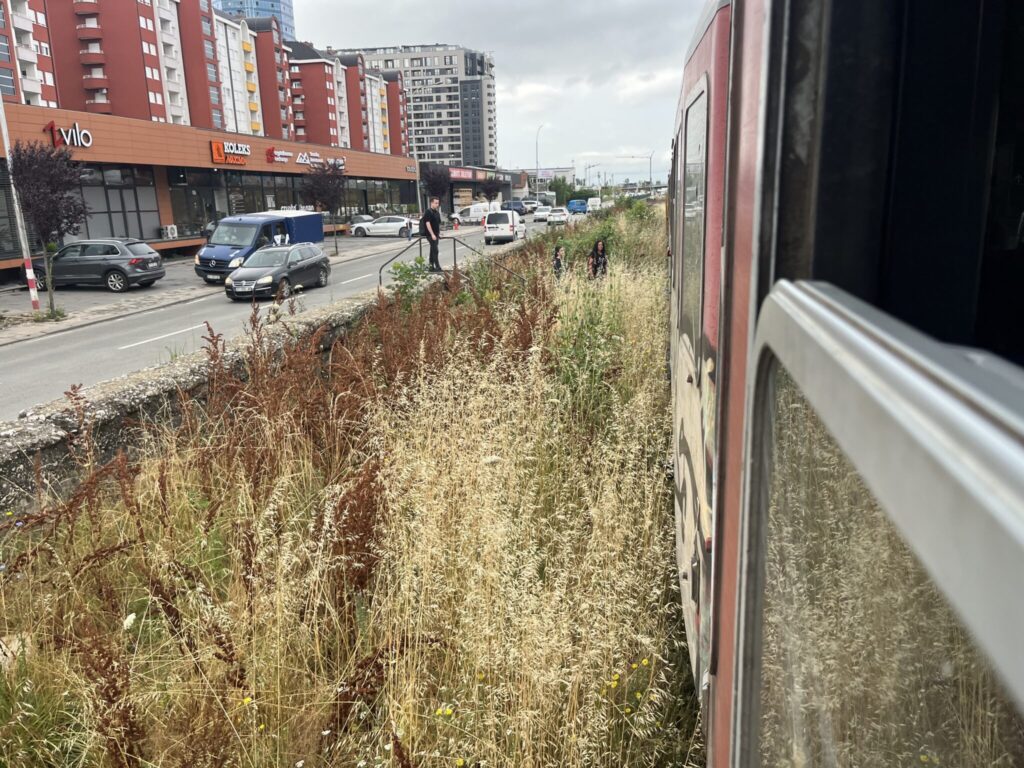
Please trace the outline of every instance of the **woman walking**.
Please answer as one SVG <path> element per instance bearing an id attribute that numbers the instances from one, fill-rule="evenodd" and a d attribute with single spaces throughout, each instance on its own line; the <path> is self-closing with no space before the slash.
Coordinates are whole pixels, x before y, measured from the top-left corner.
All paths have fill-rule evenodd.
<path id="1" fill-rule="evenodd" d="M 557 245 L 555 250 L 553 260 L 553 270 L 556 278 L 560 278 L 563 272 L 565 255 L 565 246 L 561 245 Z"/>
<path id="2" fill-rule="evenodd" d="M 588 275 L 591 279 L 607 275 L 608 262 L 604 239 L 598 239 L 588 257 Z"/>

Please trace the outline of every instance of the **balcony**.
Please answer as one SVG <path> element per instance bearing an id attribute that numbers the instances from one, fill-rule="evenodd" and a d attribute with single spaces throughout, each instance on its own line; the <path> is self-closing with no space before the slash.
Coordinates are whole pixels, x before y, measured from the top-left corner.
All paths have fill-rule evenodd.
<path id="1" fill-rule="evenodd" d="M 98 13 L 98 5 L 97 0 L 74 0 L 72 6 L 74 13 L 80 15 L 94 15 Z"/>
<path id="2" fill-rule="evenodd" d="M 103 65 L 107 63 L 107 57 L 104 51 L 93 51 L 85 49 L 80 51 L 80 63 L 84 65 Z"/>
<path id="3" fill-rule="evenodd" d="M 17 30 L 25 31 L 31 33 L 33 30 L 33 20 L 28 16 L 22 13 L 16 12 L 11 12 L 11 18 L 12 26 Z"/>
<path id="4" fill-rule="evenodd" d="M 20 79 L 22 90 L 25 94 L 41 94 L 42 81 L 37 77 L 22 75 Z"/>
<path id="5" fill-rule="evenodd" d="M 246 82 L 246 89 L 250 94 L 257 92 L 257 84 L 250 82 Z"/>
<path id="6" fill-rule="evenodd" d="M 103 31 L 101 27 L 94 25 L 79 24 L 77 27 L 77 36 L 79 40 L 102 40 L 103 36 Z"/>
<path id="7" fill-rule="evenodd" d="M 251 130 L 255 133 L 259 133 L 262 129 L 261 123 L 255 121 L 251 123 Z"/>
<path id="8" fill-rule="evenodd" d="M 83 88 L 90 90 L 95 90 L 109 88 L 110 84 L 109 79 L 105 74 L 97 76 L 87 74 L 83 76 Z"/>
<path id="9" fill-rule="evenodd" d="M 244 67 L 245 71 L 250 74 L 255 72 L 255 65 L 250 62 L 245 62 Z"/>
<path id="10" fill-rule="evenodd" d="M 252 44 L 248 41 L 242 41 L 242 50 L 247 53 L 253 52 L 254 48 Z"/>
<path id="11" fill-rule="evenodd" d="M 112 104 L 110 101 L 102 100 L 87 100 L 85 104 L 86 110 L 87 112 L 99 114 L 112 114 Z"/>
<path id="12" fill-rule="evenodd" d="M 26 63 L 30 63 L 34 64 L 38 63 L 38 53 L 27 45 L 20 43 L 16 44 L 16 55 L 19 62 Z"/>
<path id="13" fill-rule="evenodd" d="M 249 101 L 248 105 L 249 111 L 255 113 L 260 111 L 260 107 L 258 103 Z"/>

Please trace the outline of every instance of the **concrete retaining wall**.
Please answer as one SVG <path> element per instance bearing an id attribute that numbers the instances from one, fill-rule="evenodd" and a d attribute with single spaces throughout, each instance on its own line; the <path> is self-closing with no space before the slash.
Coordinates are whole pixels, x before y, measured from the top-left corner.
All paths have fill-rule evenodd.
<path id="1" fill-rule="evenodd" d="M 34 507 L 40 491 L 39 481 L 49 488 L 60 491 L 74 485 L 79 471 L 72 454 L 83 421 L 89 425 L 99 461 L 109 460 L 121 448 L 130 448 L 139 437 L 136 423 L 174 420 L 182 395 L 203 400 L 208 377 L 208 361 L 204 351 L 179 358 L 168 364 L 147 369 L 82 390 L 84 409 L 81 415 L 70 401 L 63 400 L 36 407 L 16 422 L 0 422 L 0 512 Z M 296 338 L 308 338 L 321 328 L 327 329 L 322 343 L 325 350 L 363 317 L 376 302 L 376 293 L 369 293 L 342 301 L 329 307 L 290 317 L 284 310 L 268 325 L 267 340 L 279 347 Z M 235 370 L 241 371 L 248 340 L 241 339 L 228 345 L 224 360 Z"/>

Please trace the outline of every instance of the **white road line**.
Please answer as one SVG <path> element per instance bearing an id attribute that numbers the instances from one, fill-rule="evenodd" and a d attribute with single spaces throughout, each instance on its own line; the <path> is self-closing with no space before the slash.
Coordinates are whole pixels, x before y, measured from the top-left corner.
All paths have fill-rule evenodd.
<path id="1" fill-rule="evenodd" d="M 201 328 L 205 328 L 205 324 L 199 324 L 185 329 L 169 333 L 156 337 L 117 348 L 121 351 L 144 345 L 149 343 L 161 340 L 177 335 L 185 333 Z"/>
<path id="2" fill-rule="evenodd" d="M 374 276 L 374 272 L 366 275 L 341 282 L 340 285 L 344 285 L 348 284 Z"/>

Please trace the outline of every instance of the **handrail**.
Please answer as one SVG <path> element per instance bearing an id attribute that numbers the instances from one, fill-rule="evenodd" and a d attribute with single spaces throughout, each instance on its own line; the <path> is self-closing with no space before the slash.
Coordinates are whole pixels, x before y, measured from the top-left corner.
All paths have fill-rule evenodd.
<path id="1" fill-rule="evenodd" d="M 528 284 L 526 278 L 510 269 L 460 238 L 456 237 L 443 237 L 442 239 L 452 240 L 453 246 L 453 265 L 457 270 L 457 248 L 459 244 L 472 251 L 480 257 L 503 270 L 521 281 L 524 285 Z M 422 245 L 425 238 L 419 235 L 415 240 L 382 264 L 378 272 L 378 287 L 383 288 L 383 272 L 385 268 L 416 245 L 420 246 L 420 257 L 422 257 Z"/>

